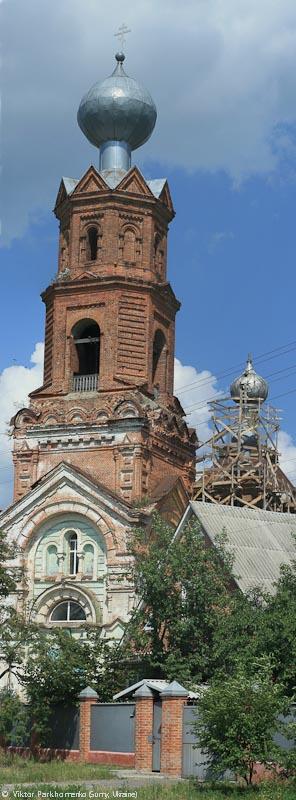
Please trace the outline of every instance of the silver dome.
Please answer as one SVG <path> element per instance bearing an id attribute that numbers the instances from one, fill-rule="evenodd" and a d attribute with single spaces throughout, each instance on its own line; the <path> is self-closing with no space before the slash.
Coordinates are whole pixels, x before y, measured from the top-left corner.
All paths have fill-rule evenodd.
<path id="1" fill-rule="evenodd" d="M 99 148 L 105 143 L 111 141 L 126 142 L 132 151 L 144 144 L 149 138 L 154 128 L 157 115 L 156 107 L 148 91 L 132 78 L 128 77 L 123 68 L 124 54 L 119 52 L 116 56 L 117 64 L 113 74 L 102 82 L 97 82 L 82 99 L 79 108 L 77 117 L 80 128 L 91 143 Z"/>
<path id="2" fill-rule="evenodd" d="M 231 384 L 230 391 L 231 397 L 235 402 L 239 402 L 241 394 L 245 395 L 247 401 L 249 401 L 253 403 L 258 401 L 263 402 L 267 399 L 268 393 L 268 383 L 260 376 L 254 370 L 251 356 L 249 354 L 244 372 Z"/>

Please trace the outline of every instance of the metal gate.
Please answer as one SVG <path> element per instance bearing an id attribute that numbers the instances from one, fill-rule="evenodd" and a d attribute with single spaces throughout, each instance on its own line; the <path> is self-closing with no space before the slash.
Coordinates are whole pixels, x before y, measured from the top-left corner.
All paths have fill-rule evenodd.
<path id="1" fill-rule="evenodd" d="M 153 704 L 153 718 L 152 757 L 152 770 L 156 772 L 156 771 L 160 772 L 160 757 L 161 735 L 162 711 L 162 704 L 161 700 L 155 700 Z"/>
<path id="2" fill-rule="evenodd" d="M 208 768 L 205 755 L 198 746 L 198 741 L 192 729 L 192 724 L 196 719 L 197 708 L 193 706 L 184 706 L 183 715 L 183 734 L 182 773 L 184 777 L 194 776 L 203 781 L 207 776 Z"/>
<path id="3" fill-rule="evenodd" d="M 93 751 L 102 751 L 128 753 L 134 753 L 134 727 L 135 707 L 134 703 L 105 703 L 91 705 L 91 725 L 90 748 Z"/>

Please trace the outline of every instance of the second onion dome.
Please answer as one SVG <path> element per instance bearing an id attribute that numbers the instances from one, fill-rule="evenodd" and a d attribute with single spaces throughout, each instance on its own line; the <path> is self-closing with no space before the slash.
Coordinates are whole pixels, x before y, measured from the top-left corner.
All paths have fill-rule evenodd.
<path id="1" fill-rule="evenodd" d="M 233 400 L 238 403 L 242 397 L 248 402 L 253 404 L 266 401 L 268 394 L 268 383 L 261 376 L 256 373 L 254 369 L 251 355 L 249 354 L 244 372 L 232 382 L 230 389 L 230 393 Z"/>

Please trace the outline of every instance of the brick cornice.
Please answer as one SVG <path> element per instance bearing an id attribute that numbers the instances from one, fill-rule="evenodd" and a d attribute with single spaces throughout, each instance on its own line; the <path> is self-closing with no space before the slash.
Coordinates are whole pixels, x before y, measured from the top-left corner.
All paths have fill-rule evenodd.
<path id="1" fill-rule="evenodd" d="M 166 306 L 170 305 L 175 312 L 179 310 L 181 304 L 176 297 L 169 282 L 159 283 L 135 277 L 125 277 L 121 275 L 102 275 L 94 277 L 84 277 L 80 279 L 69 280 L 62 282 L 57 281 L 49 286 L 41 293 L 41 297 L 44 303 L 50 302 L 57 295 L 63 296 L 67 295 L 72 296 L 76 294 L 88 294 L 90 290 L 97 289 L 98 291 L 107 290 L 122 289 L 126 290 L 128 288 L 138 291 L 144 291 L 154 295 L 155 299 L 160 299 Z M 94 305 L 96 303 L 94 297 Z"/>

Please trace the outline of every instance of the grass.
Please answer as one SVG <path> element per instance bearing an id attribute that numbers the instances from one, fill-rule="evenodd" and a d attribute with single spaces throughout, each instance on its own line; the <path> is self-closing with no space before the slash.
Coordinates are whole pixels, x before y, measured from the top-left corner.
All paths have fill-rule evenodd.
<path id="1" fill-rule="evenodd" d="M 84 780 L 91 780 L 110 779 L 114 776 L 112 768 L 106 765 L 95 765 L 83 763 L 68 762 L 61 760 L 53 760 L 49 762 L 42 762 L 32 759 L 34 758 L 27 759 L 17 755 L 4 755 L 0 760 L 0 784 L 14 784 L 33 783 L 58 781 L 65 782 L 70 782 L 74 781 L 78 783 Z"/>
<path id="2" fill-rule="evenodd" d="M 106 798 L 120 797 L 120 791 L 123 797 L 135 797 L 139 800 L 295 800 L 296 794 L 296 788 L 295 783 L 290 785 L 273 782 L 263 784 L 259 787 L 249 788 L 231 786 L 224 784 L 216 785 L 199 785 L 193 782 L 186 781 L 175 784 L 165 785 L 155 784 L 138 788 L 124 785 L 118 790 L 110 784 L 101 788 L 98 784 L 91 789 L 80 784 L 70 785 L 62 787 L 58 785 L 37 785 L 29 786 L 25 789 L 27 798 L 38 800 L 47 799 L 51 797 L 67 800 L 94 800 Z M 4 796 L 6 800 L 21 800 L 22 795 L 18 793 L 18 787 L 15 787 L 14 792 Z"/>

